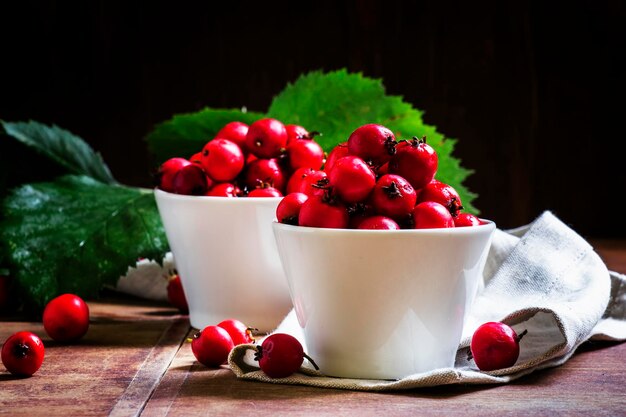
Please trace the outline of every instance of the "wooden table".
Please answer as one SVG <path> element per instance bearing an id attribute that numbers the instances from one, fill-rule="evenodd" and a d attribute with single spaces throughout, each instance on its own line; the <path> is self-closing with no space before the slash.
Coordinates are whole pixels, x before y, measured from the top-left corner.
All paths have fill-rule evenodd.
<path id="1" fill-rule="evenodd" d="M 43 336 L 47 355 L 41 368 L 32 378 L 15 378 L 0 366 L 0 415 L 21 416 L 119 416 L 136 415 L 151 416 L 234 415 L 329 415 L 336 416 L 395 415 L 476 415 L 491 416 L 514 415 L 600 415 L 613 416 L 626 415 L 626 343 L 585 343 L 564 366 L 537 372 L 508 385 L 468 386 L 451 386 L 390 393 L 368 393 L 271 384 L 237 380 L 229 369 L 208 369 L 197 363 L 186 340 L 192 331 L 187 318 L 166 305 L 110 294 L 98 301 L 90 303 L 92 322 L 86 336 L 76 345 L 61 345 Z M 611 269 L 626 273 L 626 241 L 595 241 L 596 248 Z M 0 324 L 0 341 L 19 330 L 28 330 L 45 335 L 41 324 L 5 318 Z"/>

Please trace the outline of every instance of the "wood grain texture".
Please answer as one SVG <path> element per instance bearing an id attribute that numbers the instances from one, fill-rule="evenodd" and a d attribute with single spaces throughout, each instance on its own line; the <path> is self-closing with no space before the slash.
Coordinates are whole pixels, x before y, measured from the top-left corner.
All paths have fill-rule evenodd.
<path id="1" fill-rule="evenodd" d="M 5 318 L 0 324 L 0 341 L 19 330 L 30 330 L 41 336 L 47 349 L 43 367 L 32 378 L 16 378 L 0 367 L 0 415 L 19 416 L 70 416 L 139 415 L 152 417 L 210 415 L 268 415 L 331 416 L 408 415 L 440 416 L 463 415 L 502 416 L 626 416 L 626 364 L 626 343 L 585 343 L 563 366 L 538 371 L 510 384 L 500 385 L 439 387 L 392 393 L 369 393 L 263 383 L 239 380 L 226 367 L 210 369 L 198 364 L 185 340 L 191 333 L 187 317 L 178 315 L 174 309 L 164 305 L 116 295 L 90 303 L 91 323 L 87 335 L 78 343 L 67 345 L 55 343 L 46 336 L 41 324 Z M 610 268 L 626 274 L 626 241 L 620 240 L 593 241 L 594 246 Z"/>
<path id="2" fill-rule="evenodd" d="M 0 340 L 4 341 L 14 332 L 22 330 L 32 331 L 41 337 L 46 348 L 44 363 L 38 372 L 31 378 L 15 378 L 1 367 L 0 378 L 0 415 L 5 414 L 13 416 L 102 416 L 111 412 L 115 415 L 138 415 L 175 354 L 189 329 L 188 320 L 176 315 L 171 308 L 123 298 L 119 301 L 109 300 L 89 303 L 91 312 L 91 324 L 84 338 L 73 344 L 62 344 L 52 341 L 46 334 L 41 323 L 17 322 L 0 322 Z"/>
<path id="3" fill-rule="evenodd" d="M 167 373 L 144 409 L 144 417 L 211 415 L 239 416 L 244 415 L 266 416 L 286 415 L 313 416 L 416 415 L 435 416 L 468 415 L 496 416 L 509 415 L 594 415 L 613 416 L 622 415 L 626 409 L 626 397 L 623 393 L 623 387 L 626 382 L 626 368 L 622 359 L 626 357 L 626 344 L 587 344 L 568 363 L 561 367 L 540 371 L 507 385 L 461 386 L 439 387 L 402 392 L 384 393 L 355 392 L 299 386 L 278 385 L 239 380 L 227 369 L 208 369 L 195 362 L 189 346 L 182 346 Z"/>

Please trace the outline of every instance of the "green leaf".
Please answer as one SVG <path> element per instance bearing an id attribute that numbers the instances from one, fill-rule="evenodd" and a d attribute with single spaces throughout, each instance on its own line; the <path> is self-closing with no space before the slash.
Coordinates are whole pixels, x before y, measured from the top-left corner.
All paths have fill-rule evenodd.
<path id="1" fill-rule="evenodd" d="M 379 123 L 392 129 L 398 139 L 426 136 L 429 144 L 437 151 L 440 163 L 437 178 L 453 186 L 459 193 L 467 212 L 479 213 L 472 203 L 476 196 L 462 184 L 472 171 L 462 167 L 459 159 L 453 156 L 455 140 L 447 138 L 433 126 L 424 123 L 421 112 L 398 96 L 387 95 L 381 80 L 366 77 L 359 73 L 350 73 L 345 69 L 327 73 L 316 71 L 303 75 L 274 98 L 266 115 L 258 113 L 243 113 L 238 110 L 214 110 L 208 108 L 196 113 L 178 115 L 158 126 L 147 138 L 151 149 L 160 161 L 175 156 L 189 156 L 198 151 L 227 122 L 238 120 L 248 123 L 264 117 L 273 117 L 287 124 L 299 124 L 311 131 L 317 131 L 323 134 L 315 139 L 328 152 L 337 144 L 346 141 L 351 133 L 359 126 L 369 123 Z"/>
<path id="2" fill-rule="evenodd" d="M 28 307 L 40 310 L 48 300 L 61 293 L 72 292 L 84 297 L 96 297 L 105 284 L 113 285 L 139 257 L 161 260 L 168 249 L 168 245 L 152 191 L 115 185 L 107 185 L 85 176 L 63 176 L 52 182 L 25 185 L 13 190 L 2 202 L 4 217 L 0 223 L 0 245 L 7 251 L 6 255 Z"/>
<path id="3" fill-rule="evenodd" d="M 172 157 L 191 157 L 195 152 L 200 152 L 206 143 L 226 124 L 232 121 L 239 121 L 249 124 L 264 117 L 261 113 L 251 112 L 235 109 L 214 109 L 206 108 L 198 112 L 174 115 L 170 120 L 158 124 L 152 132 L 146 138 L 150 150 L 160 162 L 164 161 Z"/>
<path id="4" fill-rule="evenodd" d="M 385 91 L 381 81 L 365 77 L 361 74 L 348 73 L 345 69 L 333 72 L 325 73 L 317 71 L 301 76 L 295 83 L 287 85 L 285 89 L 274 98 L 268 111 L 269 116 L 280 120 L 287 124 L 299 124 L 310 130 L 319 131 L 324 135 L 315 139 L 327 152 L 339 143 L 347 140 L 350 134 L 359 126 L 369 123 L 382 123 L 403 115 L 411 109 L 410 105 L 402 102 L 400 98 L 385 95 Z"/>
<path id="5" fill-rule="evenodd" d="M 424 123 L 422 119 L 422 113 L 398 96 L 387 95 L 381 80 L 369 78 L 357 73 L 349 73 L 345 70 L 339 70 L 334 72 L 324 73 L 320 71 L 312 72 L 302 76 L 294 83 L 287 86 L 273 101 L 267 114 L 286 123 L 300 124 L 308 129 L 322 132 L 323 136 L 315 138 L 327 152 L 337 144 L 346 141 L 351 133 L 359 126 L 369 123 L 380 123 L 393 131 L 397 139 L 409 139 L 414 136 L 421 137 L 426 136 L 429 144 L 437 151 L 439 159 L 438 179 L 451 185 L 459 192 L 466 210 L 475 213 L 479 212 L 472 203 L 476 196 L 464 186 L 463 182 L 472 171 L 461 167 L 460 161 L 452 155 L 455 141 L 444 137 L 435 127 Z"/>
<path id="6" fill-rule="evenodd" d="M 117 184 L 108 167 L 104 162 L 100 154 L 94 151 L 84 140 L 68 131 L 60 128 L 55 125 L 49 126 L 34 121 L 24 122 L 12 122 L 0 121 L 6 133 L 31 148 L 53 160 L 73 174 L 88 176 L 107 184 Z"/>

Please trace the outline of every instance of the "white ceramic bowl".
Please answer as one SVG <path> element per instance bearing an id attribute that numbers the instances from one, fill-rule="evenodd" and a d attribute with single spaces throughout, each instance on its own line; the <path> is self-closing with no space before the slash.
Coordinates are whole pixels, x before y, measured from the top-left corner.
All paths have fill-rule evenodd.
<path id="1" fill-rule="evenodd" d="M 262 331 L 274 330 L 292 307 L 287 284 L 280 261 L 271 227 L 280 198 L 239 198 L 188 196 L 175 194 L 156 189 L 155 194 L 157 204 L 187 299 L 191 325 L 196 328 L 201 329 L 208 325 L 215 325 L 225 319 L 234 318 Z"/>
<path id="2" fill-rule="evenodd" d="M 398 379 L 416 373 L 453 366 L 466 314 L 473 300 L 484 267 L 495 225 L 492 221 L 480 226 L 459 228 L 387 231 L 376 230 L 327 229 L 291 226 L 274 222 L 273 226 L 299 324 L 303 328 L 308 353 L 316 362 L 323 373 L 330 376 L 379 379 Z"/>

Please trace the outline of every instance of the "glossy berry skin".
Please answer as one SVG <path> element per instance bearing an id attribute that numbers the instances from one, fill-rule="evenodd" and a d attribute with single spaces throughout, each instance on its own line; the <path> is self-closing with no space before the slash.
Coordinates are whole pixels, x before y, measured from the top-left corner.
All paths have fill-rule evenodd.
<path id="1" fill-rule="evenodd" d="M 318 195 L 322 195 L 324 192 L 324 187 L 328 186 L 327 172 L 316 170 L 305 169 L 298 170 L 292 174 L 287 185 L 287 193 L 297 192 L 301 192 L 309 196 Z"/>
<path id="2" fill-rule="evenodd" d="M 230 183 L 220 183 L 215 185 L 207 191 L 206 196 L 223 197 L 237 197 L 240 190 L 234 184 Z"/>
<path id="3" fill-rule="evenodd" d="M 258 120 L 250 125 L 246 138 L 246 146 L 249 151 L 259 158 L 274 158 L 279 156 L 283 148 L 285 148 L 287 143 L 287 131 L 283 123 L 275 119 L 268 118 Z"/>
<path id="4" fill-rule="evenodd" d="M 384 175 L 389 174 L 389 162 L 387 162 L 382 165 L 376 168 L 376 173 L 377 177 L 383 176 Z"/>
<path id="5" fill-rule="evenodd" d="M 285 126 L 287 133 L 287 143 L 288 145 L 295 141 L 303 139 L 311 139 L 312 135 L 307 131 L 307 129 L 299 125 L 290 124 Z"/>
<path id="6" fill-rule="evenodd" d="M 286 193 L 289 194 L 295 192 L 299 192 L 301 184 L 306 177 L 313 173 L 317 171 L 310 168 L 301 168 L 294 171 L 289 177 L 286 186 Z"/>
<path id="7" fill-rule="evenodd" d="M 244 155 L 240 147 L 234 142 L 227 139 L 217 138 L 207 143 L 204 147 L 202 153 L 202 165 L 206 173 L 216 182 L 229 182 L 235 179 L 243 169 L 245 161 Z"/>
<path id="8" fill-rule="evenodd" d="M 472 214 L 468 213 L 458 213 L 454 218 L 455 227 L 468 227 L 481 225 L 482 223 L 480 219 Z"/>
<path id="9" fill-rule="evenodd" d="M 174 192 L 174 177 L 178 172 L 181 169 L 187 165 L 191 165 L 191 162 L 185 158 L 175 157 L 176 158 L 171 158 L 161 164 L 157 173 L 156 178 L 158 187 L 162 190 L 168 192 Z"/>
<path id="10" fill-rule="evenodd" d="M 178 274 L 168 277 L 167 292 L 168 301 L 182 313 L 186 315 L 189 311 L 188 305 L 180 277 Z"/>
<path id="11" fill-rule="evenodd" d="M 258 159 L 251 162 L 244 173 L 244 181 L 245 185 L 249 190 L 253 190 L 263 183 L 269 184 L 280 191 L 282 193 L 286 186 L 286 176 L 276 158 L 270 159 Z"/>
<path id="12" fill-rule="evenodd" d="M 359 157 L 374 166 L 379 166 L 390 160 L 391 156 L 395 153 L 396 142 L 394 134 L 387 128 L 381 125 L 375 124 L 366 124 L 356 129 L 347 140 L 349 153 Z"/>
<path id="13" fill-rule="evenodd" d="M 87 332 L 89 325 L 89 309 L 83 299 L 73 294 L 64 294 L 55 298 L 48 302 L 43 312 L 43 325 L 46 332 L 53 340 L 60 342 L 70 342 L 75 341 L 83 337 Z"/>
<path id="14" fill-rule="evenodd" d="M 225 363 L 231 350 L 234 346 L 232 338 L 224 328 L 217 326 L 208 326 L 194 335 L 191 348 L 194 355 L 200 363 L 208 367 L 216 368 Z"/>
<path id="15" fill-rule="evenodd" d="M 337 145 L 331 150 L 326 159 L 323 170 L 327 173 L 331 171 L 336 161 L 341 158 L 349 155 L 348 145 L 346 141 Z"/>
<path id="16" fill-rule="evenodd" d="M 190 163 L 179 170 L 174 177 L 173 182 L 173 192 L 177 194 L 186 195 L 204 195 L 212 184 L 212 180 L 208 178 L 205 172 L 201 166 L 194 163 Z"/>
<path id="17" fill-rule="evenodd" d="M 202 151 L 194 154 L 189 158 L 189 161 L 193 163 L 198 164 L 201 166 L 202 166 Z"/>
<path id="18" fill-rule="evenodd" d="M 290 335 L 282 333 L 276 333 L 267 337 L 262 343 L 257 352 L 256 357 L 259 363 L 259 366 L 266 375 L 272 378 L 284 378 L 289 376 L 298 371 L 302 364 L 305 356 L 303 348 L 299 341 Z"/>
<path id="19" fill-rule="evenodd" d="M 408 181 L 400 176 L 392 174 L 386 174 L 379 178 L 371 194 L 370 201 L 377 213 L 397 220 L 405 218 L 411 214 L 416 202 L 416 193 L 414 189 Z"/>
<path id="20" fill-rule="evenodd" d="M 2 362 L 6 369 L 13 375 L 30 377 L 40 368 L 43 362 L 45 354 L 45 348 L 43 342 L 38 336 L 31 332 L 25 331 L 21 331 L 14 334 L 7 339 L 2 346 L 1 357 Z"/>
<path id="21" fill-rule="evenodd" d="M 235 346 L 242 344 L 254 343 L 254 339 L 251 334 L 251 330 L 242 322 L 238 320 L 234 319 L 228 319 L 219 323 L 217 326 L 222 328 L 228 332 Z"/>
<path id="22" fill-rule="evenodd" d="M 360 158 L 356 156 L 346 156 L 336 161 L 332 169 L 328 174 L 329 184 L 343 201 L 348 204 L 361 202 L 367 199 L 367 198 L 374 188 L 376 184 L 376 178 L 374 173 L 370 167 Z"/>
<path id="23" fill-rule="evenodd" d="M 457 214 L 456 213 L 463 209 L 461 199 L 457 191 L 452 186 L 434 179 L 420 190 L 417 200 L 417 204 L 426 201 L 435 201 L 445 206 L 449 210 L 453 217 Z"/>
<path id="24" fill-rule="evenodd" d="M 307 194 L 296 192 L 287 195 L 281 200 L 276 209 L 276 218 L 281 223 L 294 225 L 298 225 L 298 219 L 301 208 L 304 203 L 308 198 Z"/>
<path id="25" fill-rule="evenodd" d="M 256 188 L 248 193 L 248 197 L 282 197 L 283 195 L 279 190 L 273 187 L 269 186 L 262 186 Z"/>
<path id="26" fill-rule="evenodd" d="M 216 135 L 215 138 L 220 138 L 227 139 L 237 144 L 244 153 L 247 153 L 245 142 L 247 133 L 249 129 L 248 125 L 242 122 L 238 121 L 228 122 Z"/>
<path id="27" fill-rule="evenodd" d="M 437 202 L 427 201 L 428 202 L 423 202 L 416 205 L 413 211 L 413 220 L 415 229 L 444 228 L 455 227 L 453 218 L 447 208 Z"/>
<path id="28" fill-rule="evenodd" d="M 520 338 L 510 326 L 500 322 L 487 322 L 478 327 L 472 337 L 470 347 L 472 356 L 478 368 L 483 371 L 489 371 L 506 368 L 513 366 L 519 357 L 519 342 Z"/>
<path id="29" fill-rule="evenodd" d="M 291 169 L 296 170 L 300 168 L 311 168 L 317 170 L 321 170 L 324 160 L 324 152 L 321 146 L 315 141 L 308 139 L 303 139 L 294 141 L 287 145 L 286 153 Z"/>
<path id="30" fill-rule="evenodd" d="M 298 222 L 300 226 L 327 228 L 347 228 L 349 223 L 349 218 L 348 211 L 345 205 L 339 201 L 328 192 L 323 193 L 325 194 L 311 196 L 303 203 L 299 213 Z"/>
<path id="31" fill-rule="evenodd" d="M 400 143 L 396 148 L 396 152 L 389 162 L 389 172 L 395 174 L 402 176 L 411 183 L 412 186 L 417 190 L 422 188 L 432 181 L 436 173 L 438 166 L 438 157 L 434 149 L 424 141 L 426 140 L 414 138 L 413 140 Z"/>
<path id="32" fill-rule="evenodd" d="M 388 217 L 382 216 L 372 216 L 364 219 L 360 222 L 357 228 L 359 229 L 382 230 L 399 230 L 400 226 L 392 219 Z"/>

